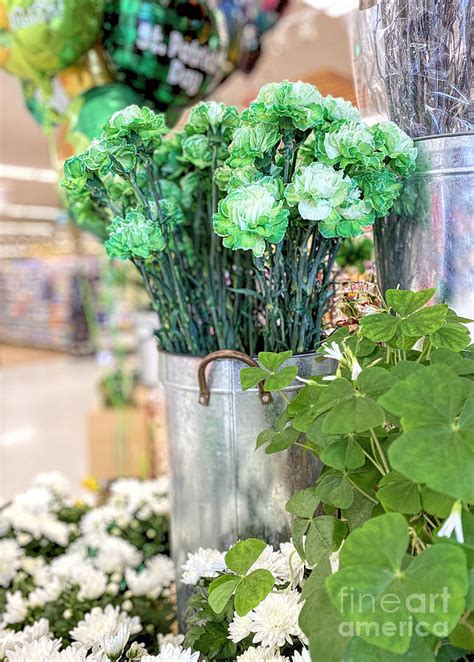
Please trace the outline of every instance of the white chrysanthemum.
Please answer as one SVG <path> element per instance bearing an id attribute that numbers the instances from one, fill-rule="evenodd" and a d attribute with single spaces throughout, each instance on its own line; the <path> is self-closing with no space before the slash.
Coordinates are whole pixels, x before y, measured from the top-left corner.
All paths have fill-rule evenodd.
<path id="1" fill-rule="evenodd" d="M 49 635 L 49 622 L 43 618 L 29 626 L 25 626 L 21 631 L 16 632 L 12 630 L 0 627 L 0 659 L 7 655 L 7 651 L 13 650 L 17 647 Z"/>
<path id="2" fill-rule="evenodd" d="M 295 652 L 292 658 L 292 662 L 312 662 L 309 651 L 307 648 L 303 648 L 301 652 Z"/>
<path id="3" fill-rule="evenodd" d="M 99 662 L 99 658 L 95 656 L 88 656 L 87 649 L 73 646 L 69 646 L 69 647 L 57 653 L 53 656 L 49 662 Z"/>
<path id="4" fill-rule="evenodd" d="M 291 541 L 280 544 L 280 553 L 284 560 L 285 572 L 288 572 L 287 579 L 291 584 L 293 586 L 300 585 L 303 579 L 306 566 L 296 549 L 292 541 Z"/>
<path id="5" fill-rule="evenodd" d="M 90 541 L 91 545 L 96 545 L 103 537 L 107 536 L 107 529 L 112 523 L 117 515 L 117 510 L 107 505 L 89 510 L 82 518 L 80 523 L 80 527 L 82 534 L 87 541 Z"/>
<path id="6" fill-rule="evenodd" d="M 146 655 L 141 658 L 141 662 L 198 662 L 200 654 L 198 652 L 194 653 L 189 649 L 184 649 L 180 646 L 174 646 L 173 644 L 167 643 L 157 656 L 150 656 Z"/>
<path id="7" fill-rule="evenodd" d="M 47 572 L 49 576 L 49 568 L 45 573 L 45 569 L 47 568 L 45 559 L 42 557 L 37 557 L 23 556 L 21 563 L 21 569 L 28 574 L 33 578 L 36 584 L 40 584 L 43 577 L 46 577 Z"/>
<path id="8" fill-rule="evenodd" d="M 106 573 L 123 573 L 126 568 L 132 568 L 138 566 L 142 560 L 142 555 L 135 546 L 123 539 L 112 536 L 108 536 L 100 541 L 100 547 L 94 561 L 95 566 Z"/>
<path id="9" fill-rule="evenodd" d="M 99 598 L 106 592 L 108 581 L 106 574 L 100 570 L 96 569 L 90 564 L 83 563 L 72 570 L 70 578 L 71 582 L 79 585 L 78 600 L 94 600 Z"/>
<path id="10" fill-rule="evenodd" d="M 33 482 L 33 487 L 38 487 L 47 489 L 60 498 L 65 498 L 71 494 L 71 483 L 62 473 L 55 471 L 38 474 Z"/>
<path id="11" fill-rule="evenodd" d="M 26 602 L 22 595 L 19 591 L 13 592 L 15 593 L 7 592 L 5 595 L 6 602 L 2 616 L 5 625 L 20 623 L 26 618 L 28 611 L 28 607 Z"/>
<path id="12" fill-rule="evenodd" d="M 58 600 L 64 587 L 58 577 L 54 577 L 43 586 L 37 588 L 30 592 L 28 596 L 28 604 L 30 608 L 41 607 L 48 603 Z"/>
<path id="13" fill-rule="evenodd" d="M 130 568 L 125 569 L 125 577 L 128 587 L 134 596 L 147 596 L 154 600 L 160 595 L 164 588 L 170 586 L 174 579 L 174 564 L 170 558 L 162 555 L 157 555 L 146 562 L 144 569 L 138 572 Z"/>
<path id="14" fill-rule="evenodd" d="M 180 634 L 176 635 L 172 633 L 169 633 L 164 635 L 160 633 L 158 635 L 158 643 L 160 650 L 167 644 L 171 644 L 175 646 L 183 645 L 182 644 L 184 640 L 184 635 Z"/>
<path id="15" fill-rule="evenodd" d="M 12 506 L 18 509 L 22 509 L 36 515 L 40 515 L 53 512 L 58 509 L 59 509 L 60 505 L 52 492 L 44 487 L 33 487 L 15 497 Z"/>
<path id="16" fill-rule="evenodd" d="M 18 645 L 15 649 L 7 652 L 6 656 L 7 662 L 44 662 L 51 659 L 59 650 L 61 646 L 61 640 L 53 640 L 48 637 L 41 637 L 41 638 L 33 641 Z"/>
<path id="17" fill-rule="evenodd" d="M 252 633 L 251 629 L 252 621 L 250 614 L 246 614 L 245 616 L 240 616 L 236 613 L 235 613 L 232 621 L 230 622 L 228 630 L 229 634 L 229 639 L 234 643 L 238 643 L 248 637 Z"/>
<path id="18" fill-rule="evenodd" d="M 266 547 L 253 565 L 252 565 L 247 574 L 249 574 L 255 570 L 260 569 L 265 569 L 272 573 L 277 584 L 283 584 L 289 581 L 289 568 L 286 557 L 278 551 L 275 551 L 271 545 L 267 545 Z"/>
<path id="19" fill-rule="evenodd" d="M 288 662 L 287 658 L 282 656 L 280 653 L 272 649 L 261 647 L 251 647 L 242 654 L 236 658 L 236 662 Z"/>
<path id="20" fill-rule="evenodd" d="M 104 637 L 101 644 L 101 648 L 107 657 L 115 660 L 121 656 L 130 637 L 130 632 L 128 624 L 122 624 L 117 631 Z"/>
<path id="21" fill-rule="evenodd" d="M 297 590 L 271 592 L 250 614 L 252 620 L 251 631 L 254 635 L 253 642 L 258 643 L 265 647 L 283 647 L 285 643 L 294 644 L 293 638 L 305 638 L 298 624 L 300 612 L 303 605 L 300 594 Z"/>
<path id="22" fill-rule="evenodd" d="M 197 584 L 201 578 L 215 578 L 219 572 L 223 572 L 226 568 L 225 561 L 225 553 L 214 549 L 209 549 L 199 548 L 197 552 L 192 554 L 188 554 L 187 560 L 182 567 L 182 581 L 184 584 L 193 585 Z"/>
<path id="23" fill-rule="evenodd" d="M 118 606 L 114 607 L 110 604 L 103 609 L 99 607 L 94 607 L 74 629 L 70 633 L 71 638 L 86 647 L 97 647 L 104 638 L 116 632 L 121 625 L 127 625 L 131 635 L 140 632 L 141 628 L 141 623 L 139 617 L 129 617 L 126 612 L 122 612 Z"/>
<path id="24" fill-rule="evenodd" d="M 23 552 L 21 548 L 15 540 L 6 539 L 4 540 L 0 540 L 0 587 L 8 588 L 18 569 L 21 567 Z"/>

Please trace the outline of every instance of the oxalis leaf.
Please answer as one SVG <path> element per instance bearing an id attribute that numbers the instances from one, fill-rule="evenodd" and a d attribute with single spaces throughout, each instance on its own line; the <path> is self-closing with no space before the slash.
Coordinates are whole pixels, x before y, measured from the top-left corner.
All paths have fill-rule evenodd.
<path id="1" fill-rule="evenodd" d="M 340 570 L 326 580 L 326 587 L 334 605 L 347 620 L 348 635 L 356 635 L 372 645 L 395 654 L 407 654 L 411 645 L 414 622 L 422 623 L 424 630 L 438 637 L 445 637 L 453 630 L 464 610 L 468 584 L 466 557 L 459 545 L 438 545 L 430 547 L 407 564 L 406 559 L 409 541 L 408 526 L 404 517 L 397 513 L 389 513 L 372 519 L 348 536 L 340 554 Z"/>
<path id="2" fill-rule="evenodd" d="M 239 616 L 244 616 L 264 600 L 273 588 L 275 581 L 273 576 L 268 570 L 262 569 L 258 569 L 253 572 L 244 578 L 238 586 L 235 593 L 234 604 L 236 612 Z"/>
<path id="3" fill-rule="evenodd" d="M 352 485 L 345 474 L 345 473 L 332 469 L 325 472 L 318 480 L 315 493 L 324 503 L 337 508 L 346 508 L 350 507 L 353 501 L 353 497 L 354 489 Z"/>
<path id="4" fill-rule="evenodd" d="M 407 290 L 387 289 L 385 297 L 388 305 L 403 318 L 413 313 L 426 304 L 435 295 L 435 288 L 431 288 L 415 292 Z"/>
<path id="5" fill-rule="evenodd" d="M 262 368 L 250 367 L 241 369 L 240 374 L 240 378 L 241 386 L 244 391 L 257 386 L 260 382 L 268 377 L 268 372 Z"/>
<path id="6" fill-rule="evenodd" d="M 240 575 L 246 574 L 251 567 L 262 553 L 266 547 L 266 543 L 260 539 L 250 538 L 234 544 L 225 555 L 225 561 L 227 568 Z"/>
<path id="7" fill-rule="evenodd" d="M 377 495 L 385 510 L 408 514 L 413 514 L 418 513 L 421 509 L 421 496 L 419 486 L 396 472 L 392 471 L 383 477 L 379 484 Z"/>
<path id="8" fill-rule="evenodd" d="M 236 577 L 233 575 L 224 575 L 213 580 L 209 586 L 209 604 L 215 613 L 221 613 L 225 608 L 229 600 L 237 587 L 243 579 L 240 577 Z"/>
<path id="9" fill-rule="evenodd" d="M 347 528 L 345 524 L 335 517 L 323 515 L 315 518 L 310 521 L 306 534 L 305 549 L 305 556 L 310 565 L 315 565 L 328 553 L 336 551 L 340 546 L 347 532 Z"/>
<path id="10" fill-rule="evenodd" d="M 279 370 L 274 374 L 268 377 L 267 378 L 264 385 L 264 390 L 268 392 L 281 390 L 291 385 L 298 373 L 298 366 L 288 366 Z"/>
<path id="11" fill-rule="evenodd" d="M 264 368 L 271 372 L 276 372 L 282 365 L 286 360 L 292 357 L 293 353 L 291 350 L 283 352 L 278 353 L 270 352 L 260 352 L 258 355 L 258 359 Z"/>
<path id="12" fill-rule="evenodd" d="M 393 387 L 379 399 L 379 403 L 390 412 L 400 417 L 403 433 L 389 448 L 389 458 L 393 469 L 414 482 L 423 483 L 433 490 L 470 503 L 474 503 L 474 418 L 474 394 L 470 396 L 464 380 L 456 375 L 449 367 L 438 364 L 424 368 Z"/>

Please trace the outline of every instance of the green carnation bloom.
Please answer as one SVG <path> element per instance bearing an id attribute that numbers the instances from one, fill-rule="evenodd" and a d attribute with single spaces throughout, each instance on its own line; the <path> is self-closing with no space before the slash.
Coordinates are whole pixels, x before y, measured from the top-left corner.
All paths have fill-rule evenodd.
<path id="1" fill-rule="evenodd" d="M 215 180 L 218 187 L 223 191 L 230 192 L 238 188 L 255 183 L 264 177 L 263 173 L 261 172 L 252 164 L 243 167 L 233 168 L 226 164 L 217 169 L 215 175 Z"/>
<path id="2" fill-rule="evenodd" d="M 364 200 L 360 199 L 360 190 L 354 187 L 347 198 L 342 204 L 332 211 L 330 216 L 318 225 L 319 232 L 324 236 L 328 238 L 341 237 L 345 238 L 359 236 L 364 233 L 364 228 L 373 223 L 375 219 L 375 214 L 370 204 Z"/>
<path id="3" fill-rule="evenodd" d="M 194 203 L 196 194 L 203 185 L 201 173 L 194 171 L 180 178 L 179 184 L 180 186 L 182 196 L 181 198 L 184 209 L 191 209 Z"/>
<path id="4" fill-rule="evenodd" d="M 110 172 L 112 165 L 110 158 L 109 149 L 105 142 L 99 139 L 94 139 L 90 144 L 88 148 L 83 152 L 82 156 L 84 165 L 89 171 L 96 172 L 101 176 L 102 176 Z"/>
<path id="5" fill-rule="evenodd" d="M 389 170 L 382 170 L 378 171 L 373 171 L 353 178 L 363 193 L 364 200 L 372 206 L 377 217 L 385 216 L 392 206 L 394 201 L 399 195 L 401 188 L 401 184 L 398 176 Z"/>
<path id="6" fill-rule="evenodd" d="M 221 134 L 225 138 L 230 138 L 233 130 L 238 126 L 239 120 L 239 114 L 237 108 L 233 106 L 226 106 L 225 104 L 212 101 L 210 102 L 202 102 L 193 107 L 185 126 L 185 130 L 189 135 L 200 134 L 206 134 L 209 130 L 213 133 L 217 133 L 219 129 Z"/>
<path id="7" fill-rule="evenodd" d="M 201 169 L 209 167 L 212 163 L 212 149 L 208 138 L 203 135 L 197 134 L 185 138 L 182 143 L 182 155 L 179 160 L 191 163 Z"/>
<path id="8" fill-rule="evenodd" d="M 269 125 L 260 124 L 255 126 L 242 126 L 235 130 L 232 141 L 229 147 L 229 166 L 236 167 L 246 166 L 253 163 L 257 158 L 261 158 L 279 142 L 280 136 L 277 128 Z"/>
<path id="9" fill-rule="evenodd" d="M 371 128 L 376 143 L 383 155 L 389 159 L 389 165 L 393 170 L 401 175 L 406 176 L 412 173 L 415 169 L 415 162 L 417 154 L 417 150 L 414 146 L 413 140 L 393 122 L 387 121 L 375 125 Z"/>
<path id="10" fill-rule="evenodd" d="M 339 97 L 335 98 L 330 95 L 323 98 L 323 102 L 326 118 L 330 121 L 345 121 L 357 123 L 361 122 L 361 117 L 359 111 L 355 108 L 351 102 Z"/>
<path id="11" fill-rule="evenodd" d="M 382 161 L 375 153 L 376 146 L 373 136 L 369 128 L 363 124 L 346 123 L 342 125 L 335 131 L 330 131 L 324 135 L 324 151 L 332 163 L 340 163 L 344 167 L 349 164 L 360 163 L 367 167 L 380 167 Z"/>
<path id="12" fill-rule="evenodd" d="M 304 131 L 318 124 L 323 118 L 324 113 L 323 98 L 317 89 L 309 83 L 285 81 L 281 83 L 270 83 L 262 87 L 255 101 L 251 103 L 249 109 L 243 115 L 243 119 L 253 124 L 266 123 L 275 125 L 281 129 L 297 129 Z"/>
<path id="13" fill-rule="evenodd" d="M 61 183 L 63 187 L 69 190 L 80 190 L 85 186 L 87 179 L 89 173 L 85 165 L 83 156 L 82 154 L 69 158 L 64 164 L 64 177 Z"/>
<path id="14" fill-rule="evenodd" d="M 183 135 L 180 131 L 175 133 L 168 135 L 158 147 L 153 151 L 153 160 L 160 170 L 162 175 L 168 177 L 179 177 L 185 168 L 179 160 L 182 154 L 182 143 Z"/>
<path id="15" fill-rule="evenodd" d="M 213 218 L 214 231 L 223 238 L 223 246 L 232 249 L 252 250 L 255 256 L 259 257 L 263 255 L 265 248 L 265 241 L 272 243 L 279 243 L 283 238 L 287 228 L 289 211 L 283 208 L 283 202 L 278 200 L 278 186 L 270 180 L 253 184 L 235 190 L 219 203 L 218 211 Z"/>
<path id="16" fill-rule="evenodd" d="M 120 217 L 115 217 L 109 229 L 109 238 L 105 243 L 106 252 L 109 257 L 117 257 L 123 260 L 127 259 L 140 258 L 145 259 L 157 252 L 164 250 L 165 246 L 164 238 L 161 230 L 157 223 L 152 221 L 139 212 L 134 211 L 127 213 L 125 219 Z"/>
<path id="17" fill-rule="evenodd" d="M 341 171 L 337 171 L 331 166 L 319 163 L 314 163 L 308 166 L 301 168 L 294 178 L 292 183 L 287 186 L 285 194 L 288 202 L 292 206 L 298 204 L 298 211 L 303 219 L 315 221 L 321 221 L 327 219 L 335 208 L 341 205 L 347 199 L 351 186 L 351 180 Z"/>
<path id="18" fill-rule="evenodd" d="M 156 146 L 160 142 L 160 137 L 168 131 L 163 115 L 155 113 L 147 107 L 139 107 L 135 105 L 131 105 L 124 109 L 113 114 L 104 127 L 102 135 L 111 140 L 123 139 L 127 140 L 130 139 L 134 142 L 137 137 L 141 140 L 142 144 L 146 147 Z"/>

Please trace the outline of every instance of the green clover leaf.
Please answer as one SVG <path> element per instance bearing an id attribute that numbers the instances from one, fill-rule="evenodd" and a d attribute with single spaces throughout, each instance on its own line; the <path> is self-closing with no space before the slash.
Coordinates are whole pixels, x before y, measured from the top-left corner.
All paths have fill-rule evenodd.
<path id="1" fill-rule="evenodd" d="M 397 513 L 390 513 L 371 519 L 349 535 L 340 553 L 340 570 L 326 580 L 326 588 L 335 607 L 357 630 L 358 635 L 372 646 L 403 656 L 410 648 L 412 637 L 407 625 L 414 620 L 421 622 L 426 630 L 436 635 L 441 623 L 448 633 L 453 630 L 464 610 L 468 581 L 465 553 L 459 547 L 449 544 L 432 546 L 407 564 L 406 555 L 409 542 L 408 526 L 403 516 Z"/>
<path id="2" fill-rule="evenodd" d="M 423 483 L 433 490 L 474 504 L 474 484 L 472 480 L 474 473 L 474 393 L 466 387 L 466 382 L 445 365 L 435 364 L 417 371 L 404 381 L 396 384 L 379 399 L 379 403 L 390 412 L 401 418 L 403 434 L 394 441 L 389 451 L 389 457 L 394 469 L 414 482 Z"/>

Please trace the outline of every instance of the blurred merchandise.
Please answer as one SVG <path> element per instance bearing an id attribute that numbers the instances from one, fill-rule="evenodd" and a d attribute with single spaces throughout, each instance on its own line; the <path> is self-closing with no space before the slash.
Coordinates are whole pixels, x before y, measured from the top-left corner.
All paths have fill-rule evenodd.
<path id="1" fill-rule="evenodd" d="M 352 268 L 356 269 L 359 274 L 363 274 L 368 269 L 372 266 L 373 254 L 373 242 L 369 237 L 363 236 L 364 237 L 348 238 L 343 241 L 336 259 L 336 264 L 342 269 L 346 270 Z"/>
<path id="2" fill-rule="evenodd" d="M 121 408 L 134 405 L 134 387 L 136 383 L 136 375 L 130 371 L 122 368 L 105 375 L 101 380 L 99 384 L 99 389 L 103 407 L 108 408 Z"/>

